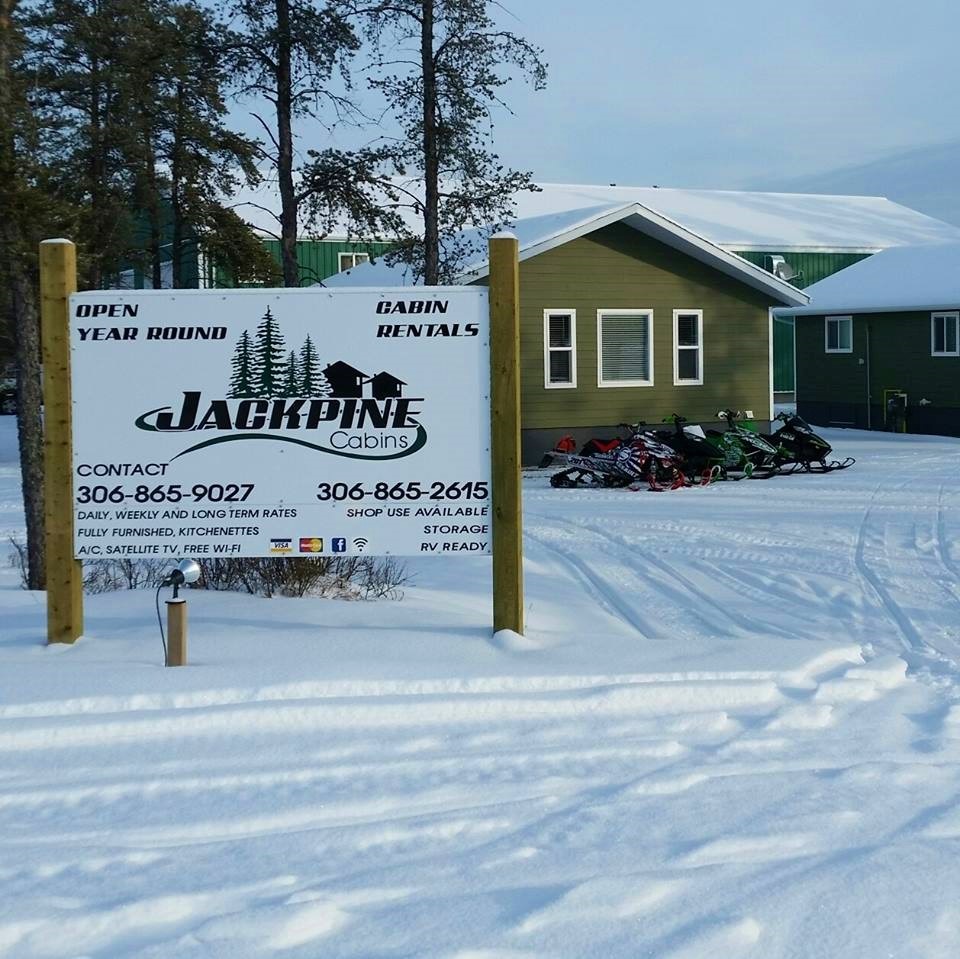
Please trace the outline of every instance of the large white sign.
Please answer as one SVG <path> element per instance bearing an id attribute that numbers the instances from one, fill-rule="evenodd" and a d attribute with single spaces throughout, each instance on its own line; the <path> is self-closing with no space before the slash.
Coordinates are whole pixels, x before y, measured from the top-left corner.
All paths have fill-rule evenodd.
<path id="1" fill-rule="evenodd" d="M 490 553 L 490 468 L 489 327 L 486 289 L 432 287 L 428 289 L 350 290 L 102 291 L 71 296 L 71 322 L 76 550 L 77 558 L 299 556 L 353 554 L 440 555 Z"/>

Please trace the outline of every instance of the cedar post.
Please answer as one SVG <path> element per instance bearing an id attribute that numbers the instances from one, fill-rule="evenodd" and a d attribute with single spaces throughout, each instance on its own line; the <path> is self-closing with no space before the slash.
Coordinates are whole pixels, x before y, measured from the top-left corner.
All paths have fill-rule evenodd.
<path id="1" fill-rule="evenodd" d="M 520 425 L 520 357 L 518 240 L 511 233 L 498 233 L 489 240 L 489 296 L 491 387 L 492 534 L 493 572 L 493 630 L 509 629 L 522 634 L 524 627 Z"/>
<path id="2" fill-rule="evenodd" d="M 70 371 L 69 296 L 77 290 L 76 267 L 76 247 L 68 239 L 43 240 L 39 246 L 44 417 L 44 472 L 47 626 L 47 643 L 73 643 L 83 632 L 82 563 L 74 558 L 74 535 L 72 437 L 72 400 Z"/>

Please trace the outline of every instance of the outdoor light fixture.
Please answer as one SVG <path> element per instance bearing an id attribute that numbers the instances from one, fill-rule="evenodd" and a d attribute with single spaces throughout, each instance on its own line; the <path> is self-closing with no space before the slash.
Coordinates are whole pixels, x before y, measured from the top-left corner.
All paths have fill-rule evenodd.
<path id="1" fill-rule="evenodd" d="M 191 559 L 184 559 L 174 568 L 170 570 L 160 587 L 173 587 L 173 599 L 177 599 L 180 586 L 195 583 L 199 578 L 201 570 L 197 562 Z"/>

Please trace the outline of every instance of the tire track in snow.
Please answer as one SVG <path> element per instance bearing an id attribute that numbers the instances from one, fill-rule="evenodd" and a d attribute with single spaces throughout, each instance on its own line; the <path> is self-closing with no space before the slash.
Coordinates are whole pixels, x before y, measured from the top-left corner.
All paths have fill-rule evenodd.
<path id="1" fill-rule="evenodd" d="M 719 600 L 711 596 L 661 556 L 655 561 L 637 551 L 637 547 L 621 535 L 608 533 L 604 530 L 591 524 L 573 524 L 569 521 L 562 521 L 581 529 L 587 529 L 610 544 L 617 554 L 649 581 L 657 583 L 663 593 L 670 596 L 672 602 L 687 603 L 692 595 L 698 600 L 702 609 L 693 611 L 709 628 L 712 624 L 709 610 L 718 613 L 739 632 L 753 635 L 774 633 L 792 639 L 792 635 L 773 625 L 759 621 L 730 609 Z M 710 573 L 723 573 L 719 568 L 711 566 Z M 734 595 L 743 595 L 735 590 Z"/>
<path id="2" fill-rule="evenodd" d="M 858 530 L 858 570 L 881 602 L 890 619 L 895 623 L 906 648 L 920 655 L 924 667 L 934 660 L 939 664 L 936 671 L 942 674 L 944 665 L 952 673 L 960 673 L 960 667 L 955 658 L 959 642 L 955 631 L 951 634 L 944 629 L 940 618 L 945 604 L 953 609 L 953 618 L 957 617 L 960 598 L 953 584 L 959 578 L 956 565 L 949 556 L 945 527 L 943 501 L 944 485 L 939 485 L 935 503 L 928 497 L 921 498 L 908 513 L 896 508 L 892 518 L 885 521 L 882 547 L 875 550 L 890 569 L 892 586 L 886 585 L 881 575 L 866 561 L 869 551 L 870 518 L 875 515 L 877 488 L 867 507 Z M 909 591 L 910 603 L 921 613 L 921 622 L 917 622 L 894 596 L 897 589 Z M 901 539 L 888 546 L 886 539 L 891 532 Z M 935 610 L 938 618 L 923 620 L 923 613 Z M 904 482 L 894 487 L 893 492 L 902 491 L 908 483 Z M 891 548 L 895 550 L 896 567 L 891 559 Z"/>
<path id="3" fill-rule="evenodd" d="M 901 641 L 906 649 L 916 652 L 925 652 L 926 645 L 915 628 L 912 622 L 888 591 L 877 574 L 868 565 L 865 558 L 865 547 L 868 524 L 875 500 L 881 490 L 881 484 L 877 484 L 859 523 L 854 556 L 855 565 L 862 579 L 868 586 L 900 634 Z"/>
<path id="4" fill-rule="evenodd" d="M 559 544 L 534 532 L 527 526 L 524 531 L 524 535 L 558 558 L 571 569 L 576 579 L 582 583 L 591 597 L 597 600 L 606 611 L 646 639 L 652 638 L 653 632 L 649 624 L 642 618 L 638 616 L 633 608 L 622 600 L 610 586 L 605 579 L 593 571 L 586 562 L 570 550 L 561 548 Z"/>
<path id="5" fill-rule="evenodd" d="M 951 575 L 960 584 L 960 569 L 950 556 L 945 523 L 943 499 L 945 486 L 941 483 L 938 488 L 936 521 L 935 530 L 937 550 L 940 561 L 945 571 Z"/>

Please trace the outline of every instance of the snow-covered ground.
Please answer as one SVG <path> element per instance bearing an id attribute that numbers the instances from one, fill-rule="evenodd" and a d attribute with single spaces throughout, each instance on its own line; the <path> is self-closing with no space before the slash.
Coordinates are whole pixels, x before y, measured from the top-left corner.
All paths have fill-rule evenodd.
<path id="1" fill-rule="evenodd" d="M 489 561 L 419 559 L 402 602 L 268 599 L 192 592 L 189 668 L 164 670 L 151 592 L 88 597 L 86 636 L 74 647 L 44 647 L 44 596 L 21 591 L 12 568 L 0 572 L 0 955 L 14 957 L 183 957 L 438 957 L 464 959 L 589 956 L 668 959 L 957 959 L 960 938 L 960 441 L 834 431 L 836 452 L 859 459 L 846 473 L 743 482 L 662 494 L 552 490 L 540 474 L 524 480 L 528 635 L 489 637 Z M 0 416 L 0 532 L 4 542 L 22 529 L 13 420 Z"/>

